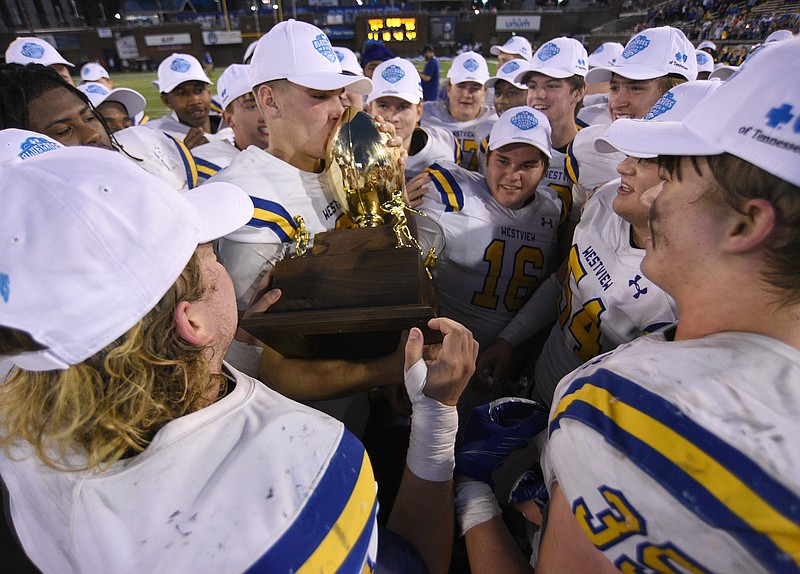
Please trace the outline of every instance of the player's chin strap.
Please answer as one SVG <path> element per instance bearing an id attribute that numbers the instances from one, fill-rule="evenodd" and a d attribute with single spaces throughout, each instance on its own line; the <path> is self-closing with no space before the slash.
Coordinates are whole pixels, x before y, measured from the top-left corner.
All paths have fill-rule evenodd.
<path id="1" fill-rule="evenodd" d="M 409 446 L 406 463 L 410 471 L 422 479 L 437 482 L 445 482 L 452 479 L 455 463 L 454 445 L 458 426 L 458 414 L 455 406 L 448 406 L 424 395 L 423 391 L 427 380 L 427 365 L 421 357 L 405 374 L 405 386 L 412 404 L 412 421 Z"/>

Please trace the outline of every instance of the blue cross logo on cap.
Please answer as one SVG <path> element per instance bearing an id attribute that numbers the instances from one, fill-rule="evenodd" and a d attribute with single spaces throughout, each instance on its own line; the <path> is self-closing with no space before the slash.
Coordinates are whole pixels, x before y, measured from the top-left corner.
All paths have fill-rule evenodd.
<path id="1" fill-rule="evenodd" d="M 676 60 L 679 62 L 686 62 L 688 58 L 687 54 L 685 54 L 679 51 L 675 55 Z"/>
<path id="2" fill-rule="evenodd" d="M 676 102 L 676 100 L 673 93 L 668 91 L 660 98 L 649 112 L 644 116 L 643 120 L 651 120 L 667 112 L 672 109 Z"/>
<path id="3" fill-rule="evenodd" d="M 170 70 L 179 73 L 185 73 L 189 70 L 191 66 L 190 62 L 183 58 L 175 58 L 170 65 Z"/>
<path id="4" fill-rule="evenodd" d="M 644 50 L 648 47 L 651 42 L 650 39 L 643 35 L 639 35 L 630 41 L 622 53 L 623 58 L 627 59 L 635 55 Z"/>
<path id="5" fill-rule="evenodd" d="M 512 60 L 508 62 L 503 66 L 502 65 L 501 71 L 505 74 L 509 74 L 514 72 L 518 70 L 520 66 L 517 62 Z"/>
<path id="6" fill-rule="evenodd" d="M 331 62 L 333 63 L 337 61 L 337 56 L 332 47 L 328 38 L 325 34 L 318 34 L 312 43 L 314 48 L 318 52 Z"/>
<path id="7" fill-rule="evenodd" d="M 700 51 L 699 50 L 696 54 L 697 58 L 697 63 L 701 65 L 703 65 L 707 63 L 709 58 L 704 52 Z"/>
<path id="8" fill-rule="evenodd" d="M 551 42 L 541 47 L 538 53 L 538 57 L 541 61 L 545 61 L 555 56 L 560 52 L 560 49 L 555 43 Z"/>
<path id="9" fill-rule="evenodd" d="M 104 96 L 111 93 L 104 88 L 98 85 L 90 85 L 84 90 L 88 93 L 103 95 Z"/>
<path id="10" fill-rule="evenodd" d="M 401 80 L 406 74 L 399 66 L 395 65 L 391 65 L 384 69 L 381 75 L 383 79 L 390 83 L 390 84 L 394 84 Z"/>
<path id="11" fill-rule="evenodd" d="M 475 72 L 479 67 L 479 63 L 473 58 L 469 58 L 464 62 L 463 67 L 470 72 Z"/>
<path id="12" fill-rule="evenodd" d="M 17 157 L 21 159 L 25 160 L 40 154 L 60 148 L 61 146 L 56 143 L 40 137 L 27 137 L 20 145 L 20 152 Z"/>
<path id="13" fill-rule="evenodd" d="M 39 59 L 43 56 L 45 51 L 42 46 L 34 42 L 28 42 L 22 45 L 21 51 L 22 55 L 29 58 L 35 59 Z"/>
<path id="14" fill-rule="evenodd" d="M 534 128 L 538 125 L 538 121 L 534 114 L 528 111 L 521 111 L 514 115 L 510 120 L 511 124 L 521 130 L 529 130 Z"/>
<path id="15" fill-rule="evenodd" d="M 787 125 L 795 118 L 795 114 L 792 113 L 793 108 L 792 104 L 785 103 L 780 106 L 771 108 L 765 116 L 767 119 L 766 125 L 771 128 L 776 128 L 781 129 L 782 125 Z M 800 115 L 799 115 L 792 128 L 795 133 L 800 133 Z"/>

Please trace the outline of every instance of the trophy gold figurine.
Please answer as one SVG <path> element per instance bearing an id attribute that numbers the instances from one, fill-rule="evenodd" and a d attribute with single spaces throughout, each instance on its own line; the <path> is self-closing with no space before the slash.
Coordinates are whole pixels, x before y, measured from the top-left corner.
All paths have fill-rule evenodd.
<path id="1" fill-rule="evenodd" d="M 418 213 L 402 201 L 404 178 L 402 166 L 398 165 L 399 149 L 386 146 L 388 134 L 380 132 L 374 119 L 367 113 L 347 107 L 334 130 L 327 148 L 326 177 L 333 194 L 356 227 L 315 234 L 310 240 L 299 216 L 294 219 L 299 224 L 294 256 L 277 263 L 273 271 L 271 287 L 282 289 L 282 298 L 264 314 L 250 317 L 242 322 L 243 328 L 287 357 L 300 358 L 362 358 L 386 355 L 395 350 L 402 330 L 415 326 L 423 328 L 427 340 L 436 333 L 426 329 L 427 320 L 436 316 L 434 292 L 428 268 L 435 260 L 435 249 L 423 254 L 414 236 L 413 219 L 406 217 L 406 212 Z"/>

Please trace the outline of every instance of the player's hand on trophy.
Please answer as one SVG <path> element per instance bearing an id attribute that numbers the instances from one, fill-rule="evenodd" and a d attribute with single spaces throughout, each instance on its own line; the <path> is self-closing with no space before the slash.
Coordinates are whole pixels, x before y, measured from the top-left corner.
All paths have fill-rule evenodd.
<path id="1" fill-rule="evenodd" d="M 431 181 L 431 175 L 427 172 L 423 172 L 406 182 L 404 197 L 404 200 L 412 207 L 416 207 L 420 205 L 423 197 L 430 189 L 428 185 Z"/>
<path id="2" fill-rule="evenodd" d="M 403 141 L 401 137 L 396 135 L 395 125 L 387 121 L 381 115 L 377 115 L 373 117 L 378 126 L 379 131 L 389 134 L 390 138 L 386 143 L 388 147 L 395 148 L 399 148 L 399 152 L 400 156 L 398 160 L 399 165 L 404 166 L 408 157 L 408 152 L 403 146 Z"/>
<path id="3" fill-rule="evenodd" d="M 446 318 L 433 318 L 428 323 L 428 327 L 441 332 L 443 336 L 442 343 L 438 345 L 438 353 L 430 350 L 426 351 L 422 332 L 415 327 L 410 330 L 405 349 L 405 370 L 408 376 L 412 367 L 416 368 L 417 363 L 422 359 L 427 369 L 427 380 L 422 390 L 424 395 L 445 405 L 455 406 L 463 390 L 474 372 L 478 349 L 478 344 L 474 339 L 471 332 L 461 324 Z M 429 360 L 423 359 L 424 354 L 435 357 Z"/>
<path id="4" fill-rule="evenodd" d="M 494 343 L 479 356 L 476 369 L 476 377 L 479 382 L 487 387 L 498 385 L 502 385 L 507 381 L 511 367 L 514 348 L 513 344 L 506 340 L 501 338 L 497 338 Z"/>
<path id="5" fill-rule="evenodd" d="M 513 397 L 500 399 L 474 408 L 468 423 L 462 445 L 456 455 L 455 475 L 493 485 L 491 474 L 504 463 L 512 452 L 527 446 L 529 440 L 547 428 L 549 412 L 546 407 L 537 402 L 526 399 Z"/>

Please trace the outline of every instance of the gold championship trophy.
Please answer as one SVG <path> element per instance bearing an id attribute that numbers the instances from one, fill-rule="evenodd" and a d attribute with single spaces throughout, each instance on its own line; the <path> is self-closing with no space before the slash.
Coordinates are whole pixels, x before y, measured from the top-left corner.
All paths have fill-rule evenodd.
<path id="1" fill-rule="evenodd" d="M 273 271 L 271 287 L 282 289 L 282 298 L 265 313 L 242 321 L 243 328 L 285 356 L 296 358 L 365 358 L 390 354 L 398 345 L 401 331 L 416 326 L 424 330 L 427 339 L 435 333 L 426 329 L 427 321 L 436 315 L 434 294 L 429 269 L 435 263 L 436 251 L 433 247 L 423 255 L 406 212 L 415 212 L 402 199 L 404 172 L 397 162 L 400 150 L 386 146 L 388 135 L 379 131 L 373 118 L 367 113 L 347 107 L 333 132 L 326 156 L 326 172 L 329 184 L 337 199 L 356 227 L 319 233 L 310 239 L 302 217 L 294 216 L 297 226 L 293 256 L 277 263 Z"/>

